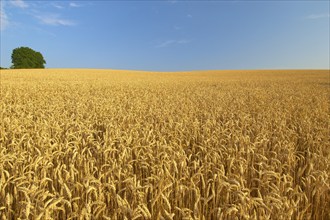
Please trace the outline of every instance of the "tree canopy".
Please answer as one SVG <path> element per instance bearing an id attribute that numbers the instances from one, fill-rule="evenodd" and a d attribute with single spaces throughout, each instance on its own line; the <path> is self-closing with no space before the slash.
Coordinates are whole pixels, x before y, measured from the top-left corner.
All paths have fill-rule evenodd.
<path id="1" fill-rule="evenodd" d="M 16 69 L 20 69 L 41 68 L 45 68 L 44 64 L 46 64 L 46 62 L 43 57 L 43 55 L 39 52 L 35 51 L 32 49 L 28 47 L 20 47 L 13 50 L 11 58 L 12 58 L 12 64 L 13 62 L 12 68 Z"/>

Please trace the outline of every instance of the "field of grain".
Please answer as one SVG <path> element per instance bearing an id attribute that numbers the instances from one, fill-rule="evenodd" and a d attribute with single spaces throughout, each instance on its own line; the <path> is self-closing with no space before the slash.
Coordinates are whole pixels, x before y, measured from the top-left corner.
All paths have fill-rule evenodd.
<path id="1" fill-rule="evenodd" d="M 330 145 L 329 70 L 279 71 L 212 71 L 169 73 L 104 70 L 77 70 L 52 69 L 48 70 L 1 70 L 0 79 L 1 96 L 0 101 L 0 219 L 206 219 L 330 219 Z"/>

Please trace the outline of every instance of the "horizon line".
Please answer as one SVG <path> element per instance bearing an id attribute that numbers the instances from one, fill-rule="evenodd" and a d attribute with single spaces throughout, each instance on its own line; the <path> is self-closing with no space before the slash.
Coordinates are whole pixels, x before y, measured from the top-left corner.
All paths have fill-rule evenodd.
<path id="1" fill-rule="evenodd" d="M 169 72 L 167 73 L 174 72 L 172 73 L 179 72 L 193 72 L 222 71 L 275 71 L 273 70 L 280 71 L 284 71 L 293 70 L 300 71 L 305 70 L 303 71 L 310 70 L 320 70 L 329 71 L 330 74 L 330 67 L 328 68 L 267 68 L 239 69 L 203 69 L 183 70 L 174 71 L 156 70 L 150 70 L 130 69 L 122 69 L 102 68 L 83 68 L 75 67 L 67 68 L 63 67 L 49 68 L 25 68 L 19 69 L 3 68 L 3 66 L 1 70 L 95 70 L 116 71 L 124 71 L 145 72 Z"/>

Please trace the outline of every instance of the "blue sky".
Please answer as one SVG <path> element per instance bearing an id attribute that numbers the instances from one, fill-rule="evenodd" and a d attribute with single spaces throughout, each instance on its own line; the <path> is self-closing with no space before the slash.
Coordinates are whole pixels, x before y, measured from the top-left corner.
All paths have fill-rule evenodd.
<path id="1" fill-rule="evenodd" d="M 75 1 L 65 0 L 59 1 L 1 0 L 1 66 L 8 68 L 11 64 L 11 53 L 13 49 L 22 46 L 26 46 L 42 53 L 47 63 L 45 68 L 99 68 L 167 71 L 175 71 L 209 69 L 304 69 L 308 68 L 329 69 L 329 24 L 330 16 L 329 1 L 105 1 Z"/>

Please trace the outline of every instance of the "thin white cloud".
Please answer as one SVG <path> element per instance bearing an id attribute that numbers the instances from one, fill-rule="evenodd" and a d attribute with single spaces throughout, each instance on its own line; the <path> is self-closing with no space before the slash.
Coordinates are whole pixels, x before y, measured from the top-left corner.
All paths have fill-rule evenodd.
<path id="1" fill-rule="evenodd" d="M 71 7 L 80 7 L 82 6 L 78 4 L 73 2 L 70 2 L 69 5 Z"/>
<path id="2" fill-rule="evenodd" d="M 52 6 L 58 9 L 62 9 L 65 8 L 61 5 L 54 3 L 53 2 Z"/>
<path id="3" fill-rule="evenodd" d="M 10 2 L 9 0 L 10 4 L 16 7 L 23 8 L 21 9 L 28 8 L 29 6 L 25 1 L 21 0 L 10 0 Z"/>
<path id="4" fill-rule="evenodd" d="M 191 14 L 187 14 L 187 18 L 192 18 L 193 16 Z"/>
<path id="5" fill-rule="evenodd" d="M 42 15 L 35 15 L 35 19 L 36 18 L 43 24 L 55 26 L 71 26 L 75 25 L 75 21 L 74 23 L 73 21 L 61 18 L 59 15 L 55 14 L 46 14 Z"/>
<path id="6" fill-rule="evenodd" d="M 179 44 L 186 44 L 190 42 L 189 40 L 183 39 L 181 40 L 167 40 L 160 43 L 155 46 L 157 48 L 161 48 L 168 47 L 172 45 Z"/>
<path id="7" fill-rule="evenodd" d="M 156 48 L 160 48 L 169 46 L 170 45 L 175 43 L 175 40 L 169 40 L 165 41 L 160 43 L 161 44 L 156 45 Z"/>
<path id="8" fill-rule="evenodd" d="M 312 14 L 306 17 L 306 19 L 310 19 L 311 20 L 315 19 L 330 18 L 330 14 L 329 13 L 326 13 L 322 14 Z"/>
<path id="9" fill-rule="evenodd" d="M 1 6 L 0 4 L 0 29 L 2 31 L 6 29 L 9 25 L 9 23 L 10 23 L 7 15 L 4 8 L 4 2 L 0 2 Z"/>
<path id="10" fill-rule="evenodd" d="M 17 24 L 17 21 L 12 21 L 13 16 L 11 17 L 7 14 L 5 8 L 9 7 L 15 7 L 23 9 L 27 15 L 31 16 L 37 19 L 41 24 L 55 26 L 73 26 L 77 23 L 73 21 L 68 19 L 63 18 L 61 14 L 55 13 L 39 12 L 41 11 L 37 10 L 37 6 L 32 2 L 29 3 L 31 4 L 27 4 L 26 1 L 20 0 L 14 0 L 6 1 L 0 0 L 1 1 L 0 14 L 0 31 L 4 31 L 4 30 L 9 28 L 9 27 Z M 64 8 L 63 4 L 56 2 L 47 5 L 53 7 L 60 9 Z"/>

